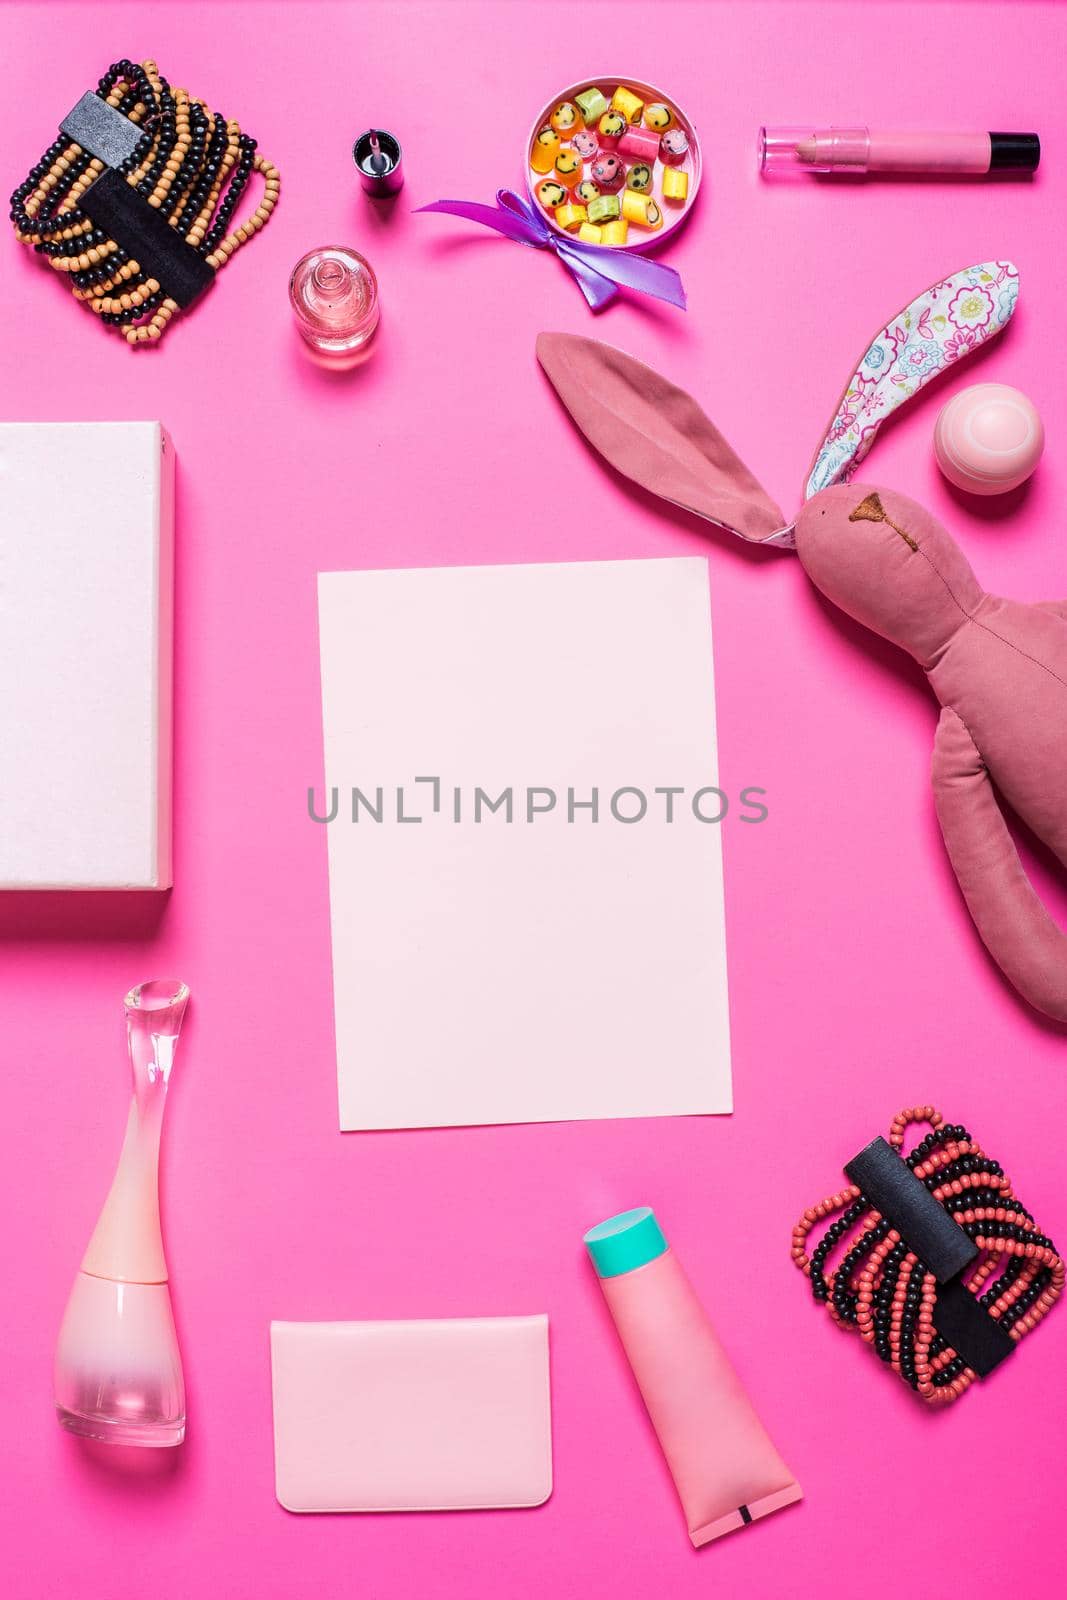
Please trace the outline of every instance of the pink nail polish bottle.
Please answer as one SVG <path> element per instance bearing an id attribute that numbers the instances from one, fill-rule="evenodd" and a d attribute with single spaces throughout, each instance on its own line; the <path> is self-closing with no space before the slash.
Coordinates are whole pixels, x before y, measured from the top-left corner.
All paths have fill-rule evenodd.
<path id="1" fill-rule="evenodd" d="M 364 257 L 348 247 L 320 247 L 306 254 L 294 267 L 289 284 L 289 295 L 300 334 L 321 364 L 344 369 L 362 362 L 369 354 L 380 320 L 378 285 L 373 269 Z"/>

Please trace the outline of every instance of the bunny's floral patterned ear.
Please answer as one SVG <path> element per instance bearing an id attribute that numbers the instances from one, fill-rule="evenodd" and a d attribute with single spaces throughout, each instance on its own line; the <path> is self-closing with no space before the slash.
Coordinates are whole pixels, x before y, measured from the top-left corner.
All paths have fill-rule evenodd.
<path id="1" fill-rule="evenodd" d="M 847 480 L 868 452 L 882 423 L 934 378 L 999 333 L 1013 315 L 1018 295 L 1018 269 L 1009 260 L 972 265 L 931 286 L 881 329 L 864 354 L 845 389 L 828 430 L 813 460 L 805 490 L 805 499 L 834 484 Z"/>

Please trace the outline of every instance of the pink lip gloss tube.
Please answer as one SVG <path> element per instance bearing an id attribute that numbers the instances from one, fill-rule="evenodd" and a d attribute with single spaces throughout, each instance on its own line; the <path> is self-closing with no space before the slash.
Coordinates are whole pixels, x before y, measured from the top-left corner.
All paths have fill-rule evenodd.
<path id="1" fill-rule="evenodd" d="M 1026 173 L 1035 171 L 1040 161 L 1040 140 L 1035 133 L 989 132 L 974 133 L 878 131 L 864 127 L 819 129 L 800 127 L 760 128 L 758 148 L 761 172 L 766 176 L 786 176 L 798 174 L 929 174 L 947 177 L 984 176 L 996 171 Z"/>
<path id="2" fill-rule="evenodd" d="M 766 1433 L 703 1308 L 649 1207 L 640 1207 L 611 1218 L 586 1232 L 584 1240 L 684 1508 L 691 1542 L 698 1547 L 800 1499 L 802 1491 Z"/>

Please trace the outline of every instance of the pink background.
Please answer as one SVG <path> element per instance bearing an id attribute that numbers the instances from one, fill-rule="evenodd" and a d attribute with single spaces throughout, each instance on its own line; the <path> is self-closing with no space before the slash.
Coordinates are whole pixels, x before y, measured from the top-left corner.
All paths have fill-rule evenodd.
<path id="1" fill-rule="evenodd" d="M 1062 86 L 1067 13 L 1051 4 L 582 5 L 4 5 L 0 11 L 0 144 L 7 193 L 50 141 L 54 123 L 115 57 L 155 54 L 166 74 L 246 123 L 284 174 L 276 218 L 160 351 L 136 355 L 105 335 L 10 237 L 2 244 L 4 417 L 163 418 L 179 453 L 176 888 L 166 902 L 5 897 L 0 971 L 5 1305 L 0 1321 L 3 1587 L 12 1597 L 422 1595 L 860 1594 L 978 1583 L 1028 1597 L 1052 1583 L 1063 1494 L 1067 1312 L 1055 1313 L 1008 1369 L 947 1414 L 930 1414 L 814 1308 L 788 1260 L 789 1227 L 803 1206 L 840 1183 L 840 1165 L 903 1105 L 929 1099 L 969 1126 L 1018 1178 L 1021 1196 L 1062 1245 L 1067 1236 L 1064 1037 L 1021 1008 L 972 936 L 937 838 L 926 779 L 935 709 L 912 664 L 827 611 L 788 557 L 753 556 L 612 482 L 565 426 L 533 363 L 533 335 L 544 326 L 597 334 L 664 368 L 699 396 L 777 496 L 794 505 L 812 447 L 867 336 L 925 284 L 974 259 L 1012 256 L 1022 269 L 1022 306 L 1006 336 L 967 375 L 1015 382 L 1043 409 L 1050 449 L 1031 487 L 1007 506 L 962 504 L 937 475 L 929 440 L 941 394 L 928 394 L 877 446 L 870 473 L 927 501 L 954 525 L 988 586 L 1033 599 L 1067 594 L 1063 248 L 1067 162 Z M 734 1117 L 352 1136 L 336 1132 L 325 838 L 305 817 L 305 787 L 321 775 L 314 573 L 332 568 L 696 553 L 711 558 L 723 779 L 768 787 L 770 823 L 724 831 L 737 1105 Z M 268 1319 L 530 1312 L 545 1309 L 552 1322 L 556 1491 L 543 1510 L 505 1514 L 296 1519 L 273 1501 Z M 113 1452 L 78 1447 L 51 1421 L 50 1355 L 65 1296 L 108 1181 L 126 1109 L 120 998 L 131 982 L 175 970 L 195 995 L 175 1078 L 165 1182 L 168 1246 L 190 1388 L 188 1444 L 131 1472 Z M 555 86 L 617 62 L 661 84 L 689 109 L 705 137 L 706 192 L 670 255 L 691 293 L 687 316 L 640 302 L 593 317 L 554 261 L 410 207 L 444 194 L 481 198 L 518 179 L 529 117 Z M 585 1225 L 641 1200 L 655 1204 L 807 1498 L 801 1505 L 695 1555 L 579 1245 Z M 757 124 L 806 119 L 1040 130 L 1046 159 L 1035 183 L 762 186 L 753 167 Z M 386 321 L 373 365 L 340 382 L 310 367 L 294 340 L 285 300 L 287 269 L 313 243 L 363 247 L 380 271 Z M 347 153 L 355 132 L 375 118 L 403 138 L 409 184 L 388 219 L 362 202 Z"/>

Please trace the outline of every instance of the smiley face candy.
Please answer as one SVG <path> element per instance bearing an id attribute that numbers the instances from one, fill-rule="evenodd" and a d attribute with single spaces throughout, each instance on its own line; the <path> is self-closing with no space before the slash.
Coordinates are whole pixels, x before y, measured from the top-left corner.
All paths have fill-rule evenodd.
<path id="1" fill-rule="evenodd" d="M 531 151 L 530 164 L 534 171 L 540 173 L 551 172 L 561 145 L 560 137 L 551 127 L 547 126 L 541 128 L 535 137 Z"/>
<path id="2" fill-rule="evenodd" d="M 615 193 L 622 187 L 626 173 L 625 166 L 618 157 L 610 153 L 602 153 L 593 164 L 591 170 L 592 179 L 604 193 Z"/>
<path id="3" fill-rule="evenodd" d="M 599 145 L 603 148 L 612 149 L 618 140 L 627 130 L 629 124 L 625 115 L 617 109 L 610 109 L 601 116 L 598 125 L 598 137 Z"/>
<path id="4" fill-rule="evenodd" d="M 584 160 L 592 159 L 596 155 L 598 147 L 596 138 L 590 131 L 582 130 L 575 134 L 572 141 L 574 148 Z"/>
<path id="5" fill-rule="evenodd" d="M 670 165 L 677 165 L 683 161 L 689 150 L 689 142 L 688 135 L 682 127 L 674 127 L 663 134 L 660 144 L 660 156 L 664 163 Z"/>
<path id="6" fill-rule="evenodd" d="M 590 202 L 598 198 L 600 191 L 598 186 L 592 179 L 585 179 L 574 189 L 574 196 L 575 200 L 588 206 Z"/>
<path id="7" fill-rule="evenodd" d="M 556 179 L 567 188 L 575 188 L 582 180 L 582 162 L 581 158 L 574 149 L 568 146 L 563 146 L 559 151 L 556 157 L 554 172 Z"/>
<path id="8" fill-rule="evenodd" d="M 568 199 L 568 191 L 559 183 L 550 177 L 538 184 L 536 192 L 539 202 L 546 210 L 554 211 Z"/>
<path id="9" fill-rule="evenodd" d="M 626 186 L 628 190 L 641 194 L 647 194 L 652 188 L 653 168 L 644 162 L 638 162 L 631 167 L 626 179 Z"/>
<path id="10" fill-rule="evenodd" d="M 550 117 L 550 124 L 553 130 L 563 138 L 570 138 L 574 131 L 584 126 L 578 108 L 571 102 L 565 101 L 557 104 Z"/>
<path id="11" fill-rule="evenodd" d="M 650 103 L 644 109 L 644 123 L 648 129 L 661 134 L 674 125 L 674 115 L 670 108 L 662 103 Z"/>
<path id="12" fill-rule="evenodd" d="M 621 212 L 624 219 L 648 230 L 658 230 L 663 222 L 663 214 L 659 206 L 651 197 L 629 189 L 622 197 Z"/>

